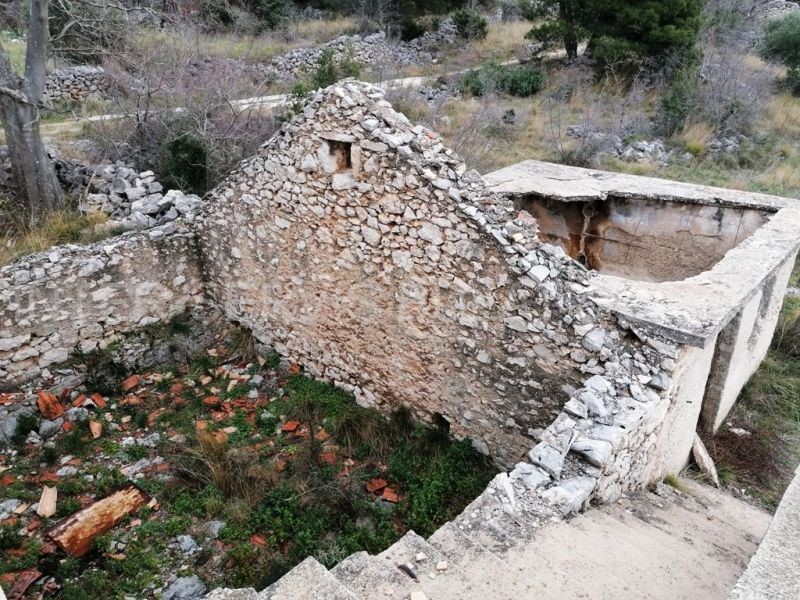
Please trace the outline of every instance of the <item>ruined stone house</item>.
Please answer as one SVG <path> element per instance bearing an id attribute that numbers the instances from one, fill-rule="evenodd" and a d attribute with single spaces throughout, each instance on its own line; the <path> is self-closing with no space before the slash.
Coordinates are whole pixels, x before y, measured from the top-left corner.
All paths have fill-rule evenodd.
<path id="1" fill-rule="evenodd" d="M 767 350 L 798 244 L 798 211 L 785 199 L 528 162 L 482 177 L 467 167 L 435 134 L 393 110 L 376 86 L 346 81 L 317 93 L 300 113 L 206 198 L 206 209 L 193 223 L 175 222 L 84 247 L 62 246 L 0 269 L 0 377 L 6 383 L 48 374 L 76 348 L 86 351 L 120 338 L 125 333 L 188 310 L 213 310 L 242 325 L 311 374 L 350 390 L 360 403 L 387 411 L 405 404 L 421 419 L 445 423 L 508 468 L 519 463 L 504 484 L 564 513 L 579 509 L 590 499 L 609 500 L 680 469 L 686 463 L 697 426 L 716 427 Z M 497 500 L 499 508 L 513 510 L 518 500 L 512 492 Z"/>

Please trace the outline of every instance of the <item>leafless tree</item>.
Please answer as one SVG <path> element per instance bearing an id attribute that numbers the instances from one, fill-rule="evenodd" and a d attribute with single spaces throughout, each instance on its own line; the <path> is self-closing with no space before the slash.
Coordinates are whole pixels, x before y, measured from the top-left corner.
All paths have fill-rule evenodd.
<path id="1" fill-rule="evenodd" d="M 80 47 L 71 49 L 89 53 L 100 52 L 88 41 L 94 38 L 96 44 L 108 38 L 113 28 L 123 27 L 129 9 L 126 5 L 106 0 L 29 0 L 29 12 L 24 72 L 21 76 L 14 72 L 7 50 L 0 43 L 0 113 L 12 166 L 11 181 L 17 192 L 19 211 L 15 216 L 20 223 L 34 224 L 43 216 L 61 205 L 62 195 L 53 164 L 46 151 L 40 132 L 40 112 L 49 107 L 45 95 L 48 57 L 52 54 L 53 43 L 65 40 L 80 40 Z M 53 24 L 50 12 L 51 7 L 56 7 L 60 14 L 57 31 L 51 39 L 50 29 Z M 116 11 L 120 16 L 114 20 L 109 18 L 109 11 Z"/>
<path id="2" fill-rule="evenodd" d="M 29 222 L 35 222 L 44 214 L 60 205 L 62 194 L 52 162 L 48 156 L 40 132 L 40 110 L 45 103 L 46 64 L 50 41 L 48 19 L 48 0 L 31 0 L 24 73 L 19 77 L 14 71 L 7 51 L 0 44 L 0 117 L 2 121 L 12 166 L 12 181 L 18 191 L 22 213 Z"/>

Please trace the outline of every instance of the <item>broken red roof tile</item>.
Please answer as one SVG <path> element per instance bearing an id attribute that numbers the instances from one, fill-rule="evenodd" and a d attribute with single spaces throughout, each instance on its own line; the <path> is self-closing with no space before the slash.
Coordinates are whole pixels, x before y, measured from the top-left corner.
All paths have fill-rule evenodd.
<path id="1" fill-rule="evenodd" d="M 75 424 L 71 421 L 64 421 L 62 424 L 61 428 L 64 432 L 68 433 L 74 430 Z"/>
<path id="2" fill-rule="evenodd" d="M 203 399 L 203 404 L 209 406 L 216 406 L 220 404 L 220 398 L 217 396 L 208 396 Z"/>
<path id="3" fill-rule="evenodd" d="M 281 429 L 283 432 L 290 433 L 295 432 L 298 428 L 300 424 L 298 421 L 290 420 L 292 421 L 288 421 L 282 425 Z"/>
<path id="4" fill-rule="evenodd" d="M 91 399 L 97 407 L 101 409 L 105 409 L 107 404 L 103 396 L 98 393 L 91 394 Z"/>
<path id="5" fill-rule="evenodd" d="M 138 375 L 135 374 L 130 376 L 123 381 L 121 385 L 122 386 L 122 390 L 126 393 L 130 391 L 138 386 L 140 381 Z"/>
<path id="6" fill-rule="evenodd" d="M 98 439 L 102 435 L 103 427 L 102 423 L 94 420 L 89 420 L 89 427 L 93 438 Z"/>
<path id="7" fill-rule="evenodd" d="M 255 546 L 264 548 L 268 546 L 268 542 L 265 536 L 258 534 L 253 534 L 250 538 L 250 542 Z"/>
<path id="8" fill-rule="evenodd" d="M 386 487 L 383 491 L 382 496 L 381 496 L 383 500 L 393 503 L 399 503 L 400 497 L 398 493 L 390 487 Z"/>
<path id="9" fill-rule="evenodd" d="M 133 394 L 129 394 L 122 399 L 118 404 L 125 406 L 137 406 L 142 404 L 141 398 Z"/>
<path id="10" fill-rule="evenodd" d="M 373 478 L 366 484 L 366 488 L 369 493 L 373 493 L 378 492 L 386 487 L 389 484 L 382 478 Z"/>
<path id="11" fill-rule="evenodd" d="M 331 452 L 326 452 L 319 454 L 320 461 L 326 464 L 334 464 L 338 461 L 335 453 Z"/>
<path id="12" fill-rule="evenodd" d="M 64 415 L 65 411 L 63 407 L 58 402 L 57 398 L 53 395 L 43 390 L 38 393 L 37 401 L 37 405 L 40 412 L 46 419 L 53 420 Z"/>

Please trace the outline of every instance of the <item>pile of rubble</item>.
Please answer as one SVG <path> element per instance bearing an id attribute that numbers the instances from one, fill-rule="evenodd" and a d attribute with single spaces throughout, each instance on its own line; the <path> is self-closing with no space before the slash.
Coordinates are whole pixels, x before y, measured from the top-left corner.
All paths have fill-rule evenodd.
<path id="1" fill-rule="evenodd" d="M 85 213 L 101 212 L 109 216 L 107 226 L 128 229 L 149 228 L 169 222 L 181 217 L 191 222 L 197 210 L 202 204 L 200 197 L 177 190 L 164 191 L 162 184 L 157 181 L 153 171 L 138 172 L 122 163 L 99 165 L 82 165 L 59 160 L 57 167 L 59 178 L 66 186 L 81 189 L 80 210 Z"/>
<path id="2" fill-rule="evenodd" d="M 442 22 L 438 30 L 434 32 L 427 32 L 422 36 L 409 42 L 396 41 L 388 38 L 385 32 L 378 32 L 367 36 L 355 35 L 344 35 L 319 46 L 296 49 L 275 58 L 265 68 L 266 72 L 277 79 L 287 80 L 299 77 L 316 69 L 324 51 L 332 51 L 334 62 L 353 61 L 363 65 L 398 65 L 423 64 L 435 61 L 433 52 L 440 46 L 454 43 L 456 38 L 456 28 L 450 19 Z"/>
<path id="3" fill-rule="evenodd" d="M 108 79 L 103 68 L 98 66 L 76 66 L 70 68 L 60 69 L 49 75 L 45 84 L 45 98 L 50 101 L 83 102 L 89 99 L 104 97 L 109 87 Z"/>
<path id="4" fill-rule="evenodd" d="M 673 148 L 668 148 L 663 140 L 657 139 L 651 141 L 643 140 L 627 143 L 617 134 L 596 131 L 586 124 L 567 127 L 566 132 L 568 136 L 594 147 L 598 150 L 598 154 L 610 155 L 626 162 L 648 162 L 666 166 L 672 159 L 691 160 L 696 157 L 693 153 Z M 736 154 L 739 150 L 743 136 L 738 137 L 713 139 L 706 146 L 705 153 L 709 155 L 729 154 Z"/>

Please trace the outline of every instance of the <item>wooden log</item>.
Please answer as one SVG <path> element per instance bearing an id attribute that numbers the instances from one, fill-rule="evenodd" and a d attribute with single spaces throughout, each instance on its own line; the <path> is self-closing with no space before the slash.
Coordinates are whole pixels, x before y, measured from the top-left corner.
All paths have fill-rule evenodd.
<path id="1" fill-rule="evenodd" d="M 61 549 L 68 555 L 74 557 L 82 556 L 90 550 L 94 539 L 111 529 L 127 516 L 147 504 L 150 500 L 149 496 L 133 484 L 91 505 L 72 515 L 49 530 L 46 535 Z"/>

